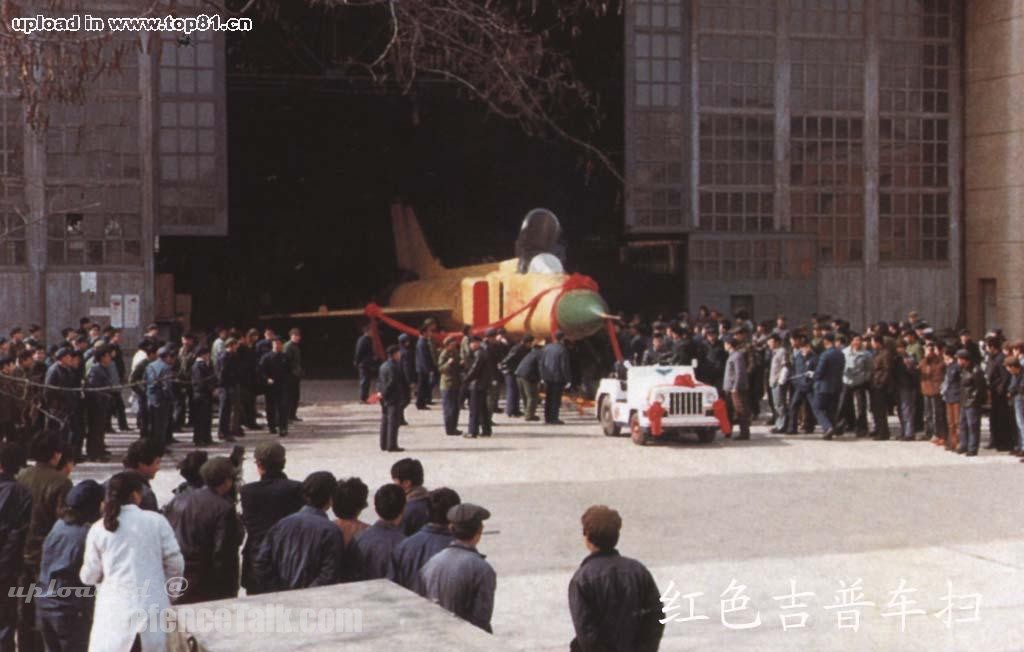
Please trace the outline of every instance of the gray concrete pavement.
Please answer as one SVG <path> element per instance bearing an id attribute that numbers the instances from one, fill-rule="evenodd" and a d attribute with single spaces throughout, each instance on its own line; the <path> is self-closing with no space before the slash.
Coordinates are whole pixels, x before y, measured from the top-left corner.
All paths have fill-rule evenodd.
<path id="1" fill-rule="evenodd" d="M 752 441 L 637 447 L 624 438 L 605 438 L 591 415 L 566 415 L 566 426 L 550 427 L 497 417 L 494 437 L 472 440 L 444 436 L 439 408 L 421 412 L 412 407 L 406 413 L 412 425 L 401 430 L 400 445 L 425 465 L 427 487 L 451 486 L 466 500 L 482 504 L 493 512 L 480 548 L 499 573 L 493 631 L 508 644 L 521 650 L 565 650 L 573 634 L 566 599 L 567 582 L 585 554 L 578 517 L 589 504 L 604 503 L 619 509 L 625 522 L 619 551 L 647 563 L 663 593 L 672 585 L 683 595 L 695 592 L 693 615 L 708 619 L 668 623 L 662 649 L 821 650 L 1024 650 L 1024 541 L 1023 466 L 1013 458 L 984 451 L 977 458 L 958 457 L 928 443 L 774 436 L 755 426 Z M 354 382 L 305 382 L 301 423 L 287 439 L 289 476 L 299 478 L 322 468 L 341 476 L 359 475 L 372 489 L 389 480 L 389 465 L 400 456 L 377 450 L 378 407 L 354 403 Z M 876 603 L 861 609 L 858 631 L 837 626 L 837 590 L 860 578 L 864 600 Z M 977 621 L 945 624 L 948 581 L 954 595 L 980 595 Z M 192 446 L 181 445 L 153 484 L 162 504 L 179 481 L 173 463 Z M 748 610 L 723 614 L 723 594 L 734 580 L 745 588 Z M 973 598 L 954 600 L 951 620 L 973 619 Z M 113 465 L 82 465 L 75 477 L 107 477 Z M 898 590 L 902 579 L 907 590 L 903 611 L 926 613 L 908 615 L 902 632 Z M 257 431 L 241 441 L 249 450 L 270 435 Z M 759 612 L 761 625 L 744 631 L 724 625 L 752 621 Z M 689 615 L 689 602 L 680 596 L 678 618 Z M 793 580 L 797 593 L 814 593 L 786 602 Z M 127 445 L 130 436 L 113 435 L 114 447 Z M 250 455 L 245 468 L 246 478 L 256 478 Z M 801 622 L 800 611 L 807 614 L 805 627 L 783 629 Z M 372 505 L 362 519 L 373 521 Z M 804 602 L 807 608 L 782 608 Z"/>

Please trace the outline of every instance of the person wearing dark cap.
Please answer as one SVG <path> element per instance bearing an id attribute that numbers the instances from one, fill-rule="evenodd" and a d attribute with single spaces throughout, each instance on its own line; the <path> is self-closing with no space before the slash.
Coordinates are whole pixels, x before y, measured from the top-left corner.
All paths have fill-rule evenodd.
<path id="1" fill-rule="evenodd" d="M 398 425 L 408 425 L 405 416 L 405 410 L 411 401 L 412 393 L 417 380 L 416 371 L 415 344 L 412 336 L 407 333 L 403 333 L 398 336 L 399 356 L 399 368 L 402 374 L 403 381 L 401 385 L 402 391 L 401 411 Z"/>
<path id="2" fill-rule="evenodd" d="M 219 360 L 214 364 L 218 374 L 218 382 L 221 392 L 220 396 L 218 420 L 218 438 L 230 442 L 243 435 L 241 423 L 242 417 L 240 388 L 243 380 L 241 373 L 241 367 L 237 352 L 238 348 L 238 339 L 231 337 L 225 341 Z"/>
<path id="3" fill-rule="evenodd" d="M 254 571 L 263 590 L 268 592 L 299 589 L 335 584 L 339 581 L 341 552 L 344 544 L 341 531 L 328 517 L 337 483 L 332 473 L 325 471 L 311 473 L 301 485 L 305 504 L 297 513 L 284 517 L 267 532 L 254 563 Z"/>
<path id="4" fill-rule="evenodd" d="M 190 371 L 191 391 L 191 401 L 189 411 L 193 427 L 193 442 L 197 446 L 213 445 L 212 430 L 212 418 L 214 398 L 214 392 L 217 382 L 215 372 L 210 362 L 210 350 L 204 345 L 195 350 L 195 358 Z"/>
<path id="5" fill-rule="evenodd" d="M 359 374 L 360 402 L 365 403 L 369 400 L 371 383 L 378 360 L 375 353 L 370 324 L 366 322 L 361 329 L 361 334 L 356 343 L 353 363 Z"/>
<path id="6" fill-rule="evenodd" d="M 565 335 L 561 331 L 554 333 L 554 340 L 544 348 L 541 360 L 541 377 L 545 386 L 545 401 L 544 405 L 545 423 L 551 425 L 561 425 L 565 423 L 559 418 L 563 392 L 568 388 L 572 381 L 571 362 L 569 352 L 564 343 Z"/>
<path id="7" fill-rule="evenodd" d="M 570 611 L 576 635 L 569 648 L 574 651 L 606 650 L 620 652 L 657 652 L 664 628 L 664 614 L 660 594 L 651 573 L 640 561 L 621 556 L 616 549 L 623 520 L 617 511 L 603 505 L 595 505 L 588 508 L 581 517 L 584 544 L 590 553 L 583 561 L 570 581 L 568 593 Z"/>
<path id="8" fill-rule="evenodd" d="M 990 429 L 990 440 L 987 448 L 1006 452 L 1013 449 L 1016 437 L 1012 408 L 1007 398 L 1007 393 L 1010 377 L 1005 365 L 1006 356 L 1002 351 L 1003 340 L 999 337 L 990 337 L 985 341 L 987 354 L 984 371 L 988 385 L 990 409 L 989 421 Z"/>
<path id="9" fill-rule="evenodd" d="M 497 365 L 489 350 L 478 336 L 472 336 L 470 344 L 472 363 L 468 369 L 464 378 L 464 383 L 469 387 L 469 418 L 467 438 L 475 438 L 480 435 L 491 436 L 493 423 L 488 396 L 492 384 L 497 383 L 498 377 Z"/>
<path id="10" fill-rule="evenodd" d="M 448 546 L 454 540 L 448 525 L 448 513 L 451 508 L 461 503 L 459 495 L 451 488 L 443 487 L 431 491 L 428 497 L 430 521 L 414 534 L 403 541 L 395 548 L 391 567 L 388 578 L 410 590 L 421 593 L 419 572 L 431 557 Z"/>
<path id="11" fill-rule="evenodd" d="M 456 436 L 463 434 L 458 428 L 463 367 L 459 352 L 459 338 L 455 335 L 449 335 L 444 340 L 443 349 L 438 358 L 438 373 L 440 377 L 440 384 L 443 418 L 446 435 Z"/>
<path id="12" fill-rule="evenodd" d="M 174 370 L 175 350 L 169 345 L 165 345 L 157 351 L 158 359 L 148 365 L 145 372 L 146 390 L 150 420 L 150 437 L 157 445 L 166 446 L 174 442 L 171 431 L 171 425 L 175 400 Z"/>
<path id="13" fill-rule="evenodd" d="M 725 348 L 729 355 L 724 371 L 722 389 L 731 406 L 734 420 L 739 426 L 740 433 L 734 438 L 738 440 L 750 440 L 750 411 L 747 405 L 747 395 L 750 380 L 745 352 L 739 348 L 733 335 L 726 335 L 723 341 Z"/>
<path id="14" fill-rule="evenodd" d="M 949 451 L 958 451 L 960 434 L 959 428 L 960 424 L 960 368 L 957 362 L 955 345 L 946 346 L 943 352 L 943 357 L 945 365 L 945 372 L 943 381 L 940 389 L 941 393 L 941 398 L 945 406 L 945 420 L 947 428 L 947 436 L 945 440 L 945 448 Z"/>
<path id="15" fill-rule="evenodd" d="M 24 448 L 20 445 L 12 442 L 0 442 L 0 512 L 5 518 L 0 519 L 0 541 L 4 542 L 0 547 L 0 587 L 19 587 L 19 579 L 24 563 L 24 550 L 32 513 L 32 492 L 28 487 L 15 479 L 25 462 Z M 0 591 L 0 649 L 6 651 L 14 649 L 15 634 L 18 624 L 19 599 L 6 591 Z"/>
<path id="16" fill-rule="evenodd" d="M 111 389 L 112 383 L 109 371 L 112 365 L 112 353 L 105 345 L 99 345 L 94 350 L 94 361 L 89 370 L 86 380 L 87 427 L 86 432 L 86 457 L 93 461 L 109 461 L 110 455 L 105 444 L 105 434 L 110 425 L 110 416 L 113 410 L 115 390 Z M 75 450 L 75 455 L 79 454 L 81 450 Z"/>
<path id="17" fill-rule="evenodd" d="M 988 385 L 984 374 L 979 365 L 974 362 L 970 352 L 966 349 L 961 349 L 956 352 L 957 363 L 960 369 L 960 444 L 957 452 L 969 456 L 976 456 L 980 445 L 982 409 L 986 402 Z"/>
<path id="18" fill-rule="evenodd" d="M 544 340 L 536 339 L 531 344 L 530 349 L 516 367 L 515 374 L 519 389 L 519 393 L 525 407 L 524 420 L 531 422 L 541 420 L 537 415 L 537 408 L 539 404 L 539 390 L 541 379 L 541 365 L 544 347 Z"/>
<path id="19" fill-rule="evenodd" d="M 459 617 L 492 634 L 491 622 L 496 584 L 496 574 L 493 568 L 477 550 L 483 531 L 483 522 L 491 517 L 490 512 L 484 508 L 470 503 L 462 503 L 451 508 L 447 515 L 455 541 L 429 559 L 420 572 L 420 593 Z"/>
<path id="20" fill-rule="evenodd" d="M 836 337 L 834 333 L 828 332 L 823 335 L 821 344 L 823 351 L 819 357 L 813 373 L 813 387 L 812 408 L 815 418 L 822 428 L 824 439 L 830 439 L 837 434 L 832 421 L 836 418 L 836 410 L 843 383 L 843 374 L 845 367 L 845 357 L 841 349 L 836 346 Z"/>
<path id="21" fill-rule="evenodd" d="M 435 320 L 427 320 L 420 329 L 420 337 L 416 343 L 415 356 L 416 388 L 416 408 L 421 410 L 427 409 L 432 400 L 432 390 L 437 381 L 438 368 L 437 363 L 437 353 L 433 338 L 437 332 L 437 326 Z"/>
<path id="22" fill-rule="evenodd" d="M 77 381 L 77 375 L 73 367 L 73 351 L 69 348 L 65 347 L 57 350 L 54 356 L 54 362 L 47 370 L 44 382 L 45 386 L 43 393 L 43 405 L 47 420 L 47 429 L 59 432 L 65 440 L 71 441 L 72 428 L 74 415 L 79 405 L 78 393 L 74 391 Z"/>
<path id="23" fill-rule="evenodd" d="M 355 538 L 356 558 L 356 573 L 359 579 L 366 580 L 387 578 L 392 561 L 394 550 L 405 538 L 401 523 L 406 501 L 405 492 L 396 484 L 385 484 L 378 489 L 374 497 L 374 507 L 379 519 L 367 529 L 357 534 Z"/>
<path id="24" fill-rule="evenodd" d="M 275 441 L 259 443 L 254 452 L 254 459 L 259 477 L 258 481 L 244 484 L 240 489 L 241 517 L 247 536 L 242 552 L 242 586 L 246 588 L 247 594 L 254 595 L 265 591 L 253 569 L 255 559 L 266 533 L 281 519 L 299 511 L 303 505 L 302 483 L 287 478 L 284 472 L 286 452 L 283 446 Z"/>
<path id="25" fill-rule="evenodd" d="M 890 436 L 888 421 L 888 415 L 891 402 L 891 396 L 896 389 L 894 372 L 895 368 L 895 352 L 893 344 L 883 334 L 875 334 L 872 339 L 873 356 L 872 360 L 873 364 L 870 382 L 870 408 L 872 416 L 874 430 L 871 437 L 876 440 L 888 440 Z"/>
<path id="26" fill-rule="evenodd" d="M 204 485 L 201 489 L 180 493 L 165 507 L 164 514 L 174 531 L 185 562 L 184 579 L 184 592 L 175 598 L 176 605 L 237 597 L 239 583 L 238 552 L 243 539 L 243 530 L 233 502 L 228 498 L 236 480 L 236 466 L 226 457 L 214 457 L 205 462 L 200 469 Z"/>
<path id="27" fill-rule="evenodd" d="M 399 452 L 405 450 L 398 446 L 398 435 L 403 405 L 408 389 L 400 364 L 401 351 L 398 345 L 390 345 L 385 352 L 387 358 L 380 368 L 378 376 L 377 388 L 381 406 L 381 419 L 379 444 L 382 451 L 393 452 Z"/>
<path id="28" fill-rule="evenodd" d="M 292 328 L 289 332 L 288 340 L 285 344 L 283 351 L 288 358 L 290 371 L 289 384 L 289 413 L 288 418 L 292 421 L 301 422 L 302 420 L 297 414 L 301 393 L 301 380 L 304 375 L 300 345 L 302 338 L 302 332 L 297 328 Z"/>
<path id="29" fill-rule="evenodd" d="M 266 399 L 266 416 L 270 434 L 278 434 L 283 437 L 288 435 L 288 410 L 289 410 L 287 389 L 290 372 L 287 356 L 283 352 L 283 341 L 278 337 L 274 335 L 271 339 L 271 351 L 265 353 L 259 361 L 259 369 L 267 384 Z"/>
<path id="30" fill-rule="evenodd" d="M 94 480 L 86 479 L 74 486 L 65 497 L 65 509 L 43 542 L 38 587 L 42 588 L 43 594 L 35 598 L 37 624 L 47 650 L 51 652 L 65 650 L 80 650 L 87 646 L 94 614 L 94 595 L 79 595 L 75 589 L 81 586 L 79 573 L 83 564 L 86 540 L 91 525 L 99 519 L 101 506 L 105 494 L 103 487 Z"/>
<path id="31" fill-rule="evenodd" d="M 534 336 L 527 332 L 519 342 L 512 346 L 499 364 L 499 369 L 504 376 L 506 387 L 506 394 L 505 415 L 511 418 L 522 417 L 523 413 L 520 409 L 520 393 L 516 373 L 517 368 L 522 361 L 533 349 Z"/>
<path id="32" fill-rule="evenodd" d="M 149 438 L 151 429 L 151 421 L 149 413 L 145 378 L 146 370 L 157 358 L 156 354 L 157 348 L 151 340 L 142 340 L 139 344 L 137 353 L 134 357 L 131 371 L 128 378 L 132 391 L 135 395 L 137 408 L 136 424 L 142 438 Z"/>
<path id="33" fill-rule="evenodd" d="M 509 347 L 506 330 L 502 328 L 489 328 L 486 333 L 481 348 L 486 350 L 492 365 L 492 375 L 493 379 L 487 390 L 487 406 L 493 422 L 493 415 L 499 412 L 498 406 L 501 392 L 502 374 L 499 367 L 500 363 L 508 353 Z"/>
<path id="34" fill-rule="evenodd" d="M 180 337 L 180 346 L 174 366 L 176 378 L 175 391 L 176 397 L 172 422 L 175 431 L 182 431 L 186 425 L 194 421 L 191 409 L 193 391 L 193 386 L 191 382 L 191 374 L 197 355 L 197 342 L 194 334 L 187 332 Z"/>
<path id="35" fill-rule="evenodd" d="M 808 434 L 814 431 L 815 424 L 811 402 L 813 398 L 813 375 L 818 359 L 809 340 L 806 335 L 793 331 L 790 336 L 794 346 L 792 357 L 792 373 L 790 381 L 792 388 L 789 409 L 790 418 L 786 434 L 796 434 L 798 422 L 803 414 L 803 433 Z"/>

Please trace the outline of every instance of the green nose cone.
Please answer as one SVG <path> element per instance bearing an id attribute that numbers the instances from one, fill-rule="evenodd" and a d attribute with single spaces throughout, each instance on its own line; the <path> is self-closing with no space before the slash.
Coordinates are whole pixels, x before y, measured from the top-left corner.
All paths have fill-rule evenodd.
<path id="1" fill-rule="evenodd" d="M 563 295 L 560 299 L 556 308 L 558 328 L 565 333 L 567 337 L 574 339 L 586 337 L 594 334 L 603 327 L 604 316 L 608 311 L 608 306 L 599 294 L 590 290 L 574 290 Z"/>

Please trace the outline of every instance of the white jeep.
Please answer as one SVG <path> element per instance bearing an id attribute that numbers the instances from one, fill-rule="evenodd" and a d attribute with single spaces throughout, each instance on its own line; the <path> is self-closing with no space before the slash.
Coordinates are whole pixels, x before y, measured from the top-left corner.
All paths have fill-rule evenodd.
<path id="1" fill-rule="evenodd" d="M 713 442 L 720 424 L 713 407 L 719 398 L 716 388 L 696 380 L 694 366 L 630 366 L 625 366 L 625 380 L 621 376 L 602 379 L 599 385 L 596 398 L 596 411 L 605 435 L 619 436 L 625 426 L 634 443 L 643 445 L 655 438 L 659 439 L 687 431 L 694 431 L 701 443 Z M 663 410 L 660 436 L 653 432 L 647 410 L 660 400 Z"/>

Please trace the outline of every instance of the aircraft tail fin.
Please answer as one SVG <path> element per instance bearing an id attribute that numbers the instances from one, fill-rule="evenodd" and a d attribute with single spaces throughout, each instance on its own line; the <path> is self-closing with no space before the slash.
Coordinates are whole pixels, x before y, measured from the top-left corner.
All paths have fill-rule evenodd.
<path id="1" fill-rule="evenodd" d="M 434 257 L 414 212 L 412 207 L 396 202 L 391 205 L 391 212 L 393 231 L 398 267 L 402 270 L 415 273 L 421 279 L 442 275 L 445 269 L 438 259 Z"/>

